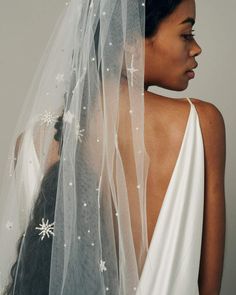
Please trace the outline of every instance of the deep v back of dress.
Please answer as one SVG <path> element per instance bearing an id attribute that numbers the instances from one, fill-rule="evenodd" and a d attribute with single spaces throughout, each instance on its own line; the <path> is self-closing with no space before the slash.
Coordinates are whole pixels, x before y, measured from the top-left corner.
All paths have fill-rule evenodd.
<path id="1" fill-rule="evenodd" d="M 197 111 L 194 105 L 189 98 L 187 98 L 191 106 L 189 115 L 183 139 L 180 150 L 164 199 L 153 234 L 144 266 L 136 294 L 139 295 L 195 295 L 199 294 L 198 287 L 198 277 L 200 261 L 203 216 L 204 196 L 204 151 L 202 135 Z"/>

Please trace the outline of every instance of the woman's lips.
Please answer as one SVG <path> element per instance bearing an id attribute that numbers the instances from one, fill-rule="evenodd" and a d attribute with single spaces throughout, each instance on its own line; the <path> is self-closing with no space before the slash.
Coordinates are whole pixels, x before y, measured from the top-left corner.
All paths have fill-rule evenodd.
<path id="1" fill-rule="evenodd" d="M 189 78 L 189 79 L 193 79 L 195 76 L 195 75 L 194 71 L 190 70 L 191 71 L 187 71 L 186 73 Z"/>

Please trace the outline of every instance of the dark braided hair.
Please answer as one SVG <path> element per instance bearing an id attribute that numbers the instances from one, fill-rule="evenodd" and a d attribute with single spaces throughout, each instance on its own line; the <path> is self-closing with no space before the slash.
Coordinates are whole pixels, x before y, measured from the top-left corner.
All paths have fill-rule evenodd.
<path id="1" fill-rule="evenodd" d="M 22 253 L 12 267 L 10 274 L 12 279 L 10 283 L 6 288 L 3 295 L 17 294 L 18 295 L 44 295 L 48 294 L 50 273 L 51 250 L 52 242 L 52 238 L 45 237 L 43 241 L 41 241 L 40 237 L 35 229 L 42 221 L 42 215 L 45 221 L 48 220 L 50 225 L 54 220 L 54 215 L 57 187 L 59 167 L 59 161 L 57 161 L 48 171 L 43 178 L 38 197 L 35 202 L 33 211 L 26 232 L 21 237 L 18 242 L 17 249 L 17 253 Z M 56 132 L 53 138 L 60 143 L 62 138 L 63 115 L 61 115 L 57 120 L 55 126 Z"/>
<path id="2" fill-rule="evenodd" d="M 26 231 L 19 240 L 17 249 L 18 257 L 10 272 L 11 277 L 11 281 L 5 290 L 4 295 L 47 295 L 49 289 L 50 267 L 51 255 L 52 237 L 49 238 L 45 237 L 43 244 L 35 228 L 42 222 L 42 216 L 51 223 L 54 221 L 54 216 L 57 187 L 60 160 L 51 167 L 45 175 L 42 181 L 40 191 L 35 203 L 31 218 Z M 182 1 L 183 0 L 146 0 L 145 9 L 146 9 L 145 38 L 149 38 L 156 34 L 159 26 L 162 20 L 171 14 Z M 58 119 L 55 125 L 56 132 L 53 138 L 60 143 L 59 155 L 62 146 L 63 113 Z M 96 45 L 98 37 L 99 29 L 98 29 L 94 37 Z"/>
<path id="3" fill-rule="evenodd" d="M 56 134 L 55 132 L 54 139 L 59 142 L 60 142 L 62 137 L 63 119 L 63 113 L 62 115 L 58 117 L 57 121 L 54 126 L 55 130 L 56 128 Z"/>

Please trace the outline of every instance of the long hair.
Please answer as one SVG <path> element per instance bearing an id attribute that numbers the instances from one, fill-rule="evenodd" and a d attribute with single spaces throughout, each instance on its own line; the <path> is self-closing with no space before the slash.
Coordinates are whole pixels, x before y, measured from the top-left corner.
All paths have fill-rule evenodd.
<path id="1" fill-rule="evenodd" d="M 51 252 L 52 238 L 45 237 L 42 242 L 39 235 L 39 232 L 34 229 L 42 222 L 42 215 L 51 223 L 53 222 L 57 189 L 57 185 L 59 166 L 59 160 L 51 167 L 43 178 L 39 194 L 34 206 L 30 221 L 28 225 L 26 233 L 22 235 L 18 242 L 17 253 L 22 253 L 20 261 L 17 259 L 11 269 L 11 276 L 12 280 L 6 289 L 3 295 L 18 294 L 33 294 L 37 295 L 47 294 L 49 285 Z M 16 276 L 16 272 L 25 274 L 22 276 Z M 15 277 L 17 278 L 15 282 Z"/>

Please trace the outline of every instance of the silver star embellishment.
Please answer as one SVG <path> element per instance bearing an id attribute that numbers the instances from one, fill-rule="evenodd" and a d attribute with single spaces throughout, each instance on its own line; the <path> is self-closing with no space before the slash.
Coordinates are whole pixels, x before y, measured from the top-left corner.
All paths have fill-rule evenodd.
<path id="1" fill-rule="evenodd" d="M 44 114 L 43 112 L 40 116 L 40 121 L 41 119 L 42 123 L 41 125 L 46 124 L 48 127 L 50 124 L 54 124 L 57 120 L 57 116 L 51 112 L 46 110 L 45 109 Z"/>
<path id="2" fill-rule="evenodd" d="M 106 271 L 107 271 L 107 269 L 105 265 L 106 262 L 102 260 L 100 260 L 99 267 L 100 265 L 100 270 L 101 272 Z"/>
<path id="3" fill-rule="evenodd" d="M 133 88 L 133 76 L 134 72 L 138 71 L 138 69 L 135 69 L 133 66 L 134 60 L 134 56 L 132 53 L 131 67 L 127 69 L 130 73 L 131 75 L 131 85 Z"/>
<path id="4" fill-rule="evenodd" d="M 39 235 L 42 235 L 41 238 L 42 241 L 47 234 L 48 239 L 49 238 L 51 234 L 52 235 L 54 236 L 54 231 L 53 233 L 54 227 L 55 222 L 54 222 L 50 224 L 49 225 L 49 220 L 46 221 L 46 224 L 43 217 L 42 219 L 42 223 L 38 225 L 40 226 L 35 228 L 36 229 L 40 231 Z"/>
<path id="5" fill-rule="evenodd" d="M 59 83 L 63 81 L 64 81 L 64 74 L 62 74 L 58 73 L 56 77 L 56 81 Z"/>
<path id="6" fill-rule="evenodd" d="M 80 129 L 80 125 L 78 122 L 76 125 L 76 136 L 79 141 L 82 142 L 81 136 L 82 138 L 83 136 L 83 134 L 82 133 L 86 130 L 84 129 Z"/>
<path id="7" fill-rule="evenodd" d="M 65 113 L 64 114 L 63 118 L 64 122 L 66 122 L 70 124 L 72 123 L 74 116 L 70 111 L 68 111 Z"/>

